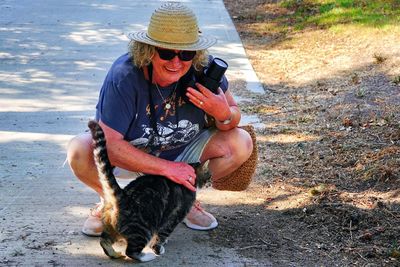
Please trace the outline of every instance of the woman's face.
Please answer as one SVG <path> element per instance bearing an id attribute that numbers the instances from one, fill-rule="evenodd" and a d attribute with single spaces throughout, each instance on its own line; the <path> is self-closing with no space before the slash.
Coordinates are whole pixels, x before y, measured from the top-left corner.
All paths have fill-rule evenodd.
<path id="1" fill-rule="evenodd" d="M 177 56 L 169 60 L 165 60 L 161 59 L 159 54 L 156 48 L 156 51 L 152 59 L 153 71 L 153 81 L 159 85 L 163 87 L 167 86 L 173 83 L 178 81 L 183 75 L 185 75 L 190 68 L 192 64 L 192 60 L 188 61 L 183 61 Z M 173 50 L 175 53 L 179 53 L 181 50 Z"/>

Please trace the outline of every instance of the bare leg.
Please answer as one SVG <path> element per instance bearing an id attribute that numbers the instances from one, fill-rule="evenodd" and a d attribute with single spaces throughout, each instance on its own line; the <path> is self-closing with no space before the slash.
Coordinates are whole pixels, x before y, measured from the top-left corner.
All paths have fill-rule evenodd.
<path id="1" fill-rule="evenodd" d="M 218 131 L 211 139 L 206 146 L 201 157 L 201 162 L 205 162 L 206 160 L 210 160 L 209 167 L 213 180 L 217 180 L 231 173 L 241 166 L 250 156 L 253 149 L 253 144 L 250 136 L 244 129 L 236 128 L 229 131 Z"/>
<path id="2" fill-rule="evenodd" d="M 246 131 L 239 128 L 236 128 L 229 131 L 219 131 L 211 138 L 206 146 L 200 159 L 201 163 L 210 160 L 208 166 L 212 176 L 212 181 L 215 181 L 231 173 L 241 166 L 251 155 L 253 148 L 253 143 L 251 137 Z M 190 228 L 198 230 L 207 230 L 215 228 L 218 224 L 216 219 L 211 214 L 207 212 L 196 202 L 183 222 Z"/>
<path id="3" fill-rule="evenodd" d="M 98 178 L 98 174 L 96 166 L 94 162 L 93 156 L 93 152 L 92 139 L 89 133 L 84 133 L 86 134 L 79 135 L 75 137 L 69 142 L 67 152 L 67 158 L 71 168 L 76 177 L 84 183 L 94 190 L 101 196 L 103 195 L 101 185 Z"/>

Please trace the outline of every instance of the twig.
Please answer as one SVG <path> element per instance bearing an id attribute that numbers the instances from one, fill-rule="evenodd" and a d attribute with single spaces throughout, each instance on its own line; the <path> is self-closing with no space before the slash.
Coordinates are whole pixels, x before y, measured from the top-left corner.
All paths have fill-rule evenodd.
<path id="1" fill-rule="evenodd" d="M 381 138 L 377 135 L 371 133 L 367 133 L 370 135 L 378 139 L 379 142 L 382 142 Z"/>
<path id="2" fill-rule="evenodd" d="M 350 220 L 350 226 L 349 227 L 351 239 L 353 242 L 352 228 L 352 220 Z"/>
<path id="3" fill-rule="evenodd" d="M 278 245 L 269 243 L 261 238 L 259 238 L 260 241 L 264 243 L 264 244 L 257 245 L 253 245 L 240 248 L 237 249 L 242 250 L 254 248 L 265 247 L 278 247 Z"/>
<path id="4" fill-rule="evenodd" d="M 333 260 L 333 257 L 328 254 L 327 252 L 323 251 L 322 252 L 331 259 Z"/>
<path id="5" fill-rule="evenodd" d="M 281 111 L 273 113 L 263 115 L 266 116 L 272 116 L 280 114 L 290 113 L 295 112 L 301 112 L 303 113 L 308 112 L 314 110 L 316 110 L 322 107 L 322 105 L 319 105 L 317 106 L 304 109 L 294 109 Z"/>
<path id="6" fill-rule="evenodd" d="M 260 245 L 253 245 L 240 248 L 238 248 L 238 250 L 242 250 L 254 248 L 266 247 L 269 245 L 265 245 L 264 244 Z"/>
<path id="7" fill-rule="evenodd" d="M 389 214 L 396 219 L 397 219 L 400 217 L 396 215 L 391 211 L 386 208 L 383 208 L 382 210 L 387 213 Z"/>
<path id="8" fill-rule="evenodd" d="M 282 238 L 290 241 L 294 244 L 293 245 L 305 250 L 309 251 L 312 249 L 308 248 L 307 248 L 297 244 L 296 243 L 295 241 L 287 237 L 283 236 L 282 237 Z"/>
<path id="9" fill-rule="evenodd" d="M 282 238 L 290 241 L 294 243 L 295 243 L 295 241 L 287 237 L 283 236 L 282 237 Z"/>
<path id="10" fill-rule="evenodd" d="M 362 256 L 359 252 L 355 252 L 365 261 L 368 262 L 368 260 Z"/>
<path id="11" fill-rule="evenodd" d="M 260 241 L 264 243 L 265 245 L 273 247 L 278 247 L 279 245 L 271 243 L 269 243 L 261 238 L 260 237 Z"/>

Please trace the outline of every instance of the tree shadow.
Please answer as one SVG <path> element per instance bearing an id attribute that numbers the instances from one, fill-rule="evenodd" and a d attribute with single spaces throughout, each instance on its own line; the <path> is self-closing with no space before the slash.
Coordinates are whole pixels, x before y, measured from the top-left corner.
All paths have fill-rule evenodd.
<path id="1" fill-rule="evenodd" d="M 398 130 L 399 114 L 396 108 L 400 102 L 400 88 L 392 82 L 391 78 L 375 64 L 369 64 L 353 69 L 333 73 L 330 78 L 314 79 L 296 87 L 288 83 L 272 84 L 263 84 L 268 90 L 265 95 L 256 94 L 242 89 L 242 94 L 247 98 L 240 105 L 244 113 L 258 117 L 264 128 L 257 128 L 258 147 L 260 159 L 257 179 L 267 183 L 278 176 L 288 182 L 292 180 L 297 186 L 303 182 L 307 188 L 319 183 L 333 184 L 340 190 L 351 192 L 363 192 L 369 190 L 376 190 L 382 192 L 389 192 L 400 188 L 400 171 L 398 164 L 400 138 Z M 368 73 L 355 82 L 352 77 L 358 73 Z"/>
<path id="2" fill-rule="evenodd" d="M 268 201 L 258 205 L 233 205 L 216 207 L 216 214 L 219 221 L 219 227 L 210 233 L 211 240 L 214 244 L 214 248 L 221 247 L 233 248 L 246 257 L 252 257 L 262 261 L 271 262 L 273 266 L 343 266 L 362 265 L 368 263 L 383 266 L 392 266 L 399 263 L 399 259 L 392 256 L 399 251 L 398 242 L 400 237 L 396 226 L 399 222 L 398 213 L 400 209 L 399 204 L 379 204 L 374 208 L 366 210 L 347 204 L 325 203 L 305 205 L 301 207 L 281 210 L 274 210 L 268 209 Z"/>

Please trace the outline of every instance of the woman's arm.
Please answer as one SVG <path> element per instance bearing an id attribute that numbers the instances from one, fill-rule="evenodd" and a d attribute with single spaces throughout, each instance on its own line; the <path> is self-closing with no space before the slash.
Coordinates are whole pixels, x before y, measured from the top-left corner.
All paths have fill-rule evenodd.
<path id="1" fill-rule="evenodd" d="M 107 150 L 110 161 L 112 165 L 120 167 L 130 171 L 156 175 L 163 175 L 176 183 L 181 184 L 188 188 L 189 190 L 196 191 L 195 187 L 188 181 L 188 177 L 197 177 L 192 166 L 182 162 L 175 162 L 162 159 L 146 153 L 134 147 L 128 142 L 124 140 L 122 134 L 115 130 L 109 127 L 101 121 L 99 123 L 103 130 L 104 131 L 107 143 Z"/>
<path id="2" fill-rule="evenodd" d="M 225 97 L 229 106 L 230 115 L 223 117 L 221 116 L 220 118 L 214 117 L 216 122 L 216 127 L 220 130 L 229 130 L 233 128 L 237 127 L 241 119 L 241 114 L 236 102 L 233 98 L 233 97 L 229 90 L 227 90 L 224 94 L 222 90 L 219 87 L 219 94 L 223 94 Z"/>

